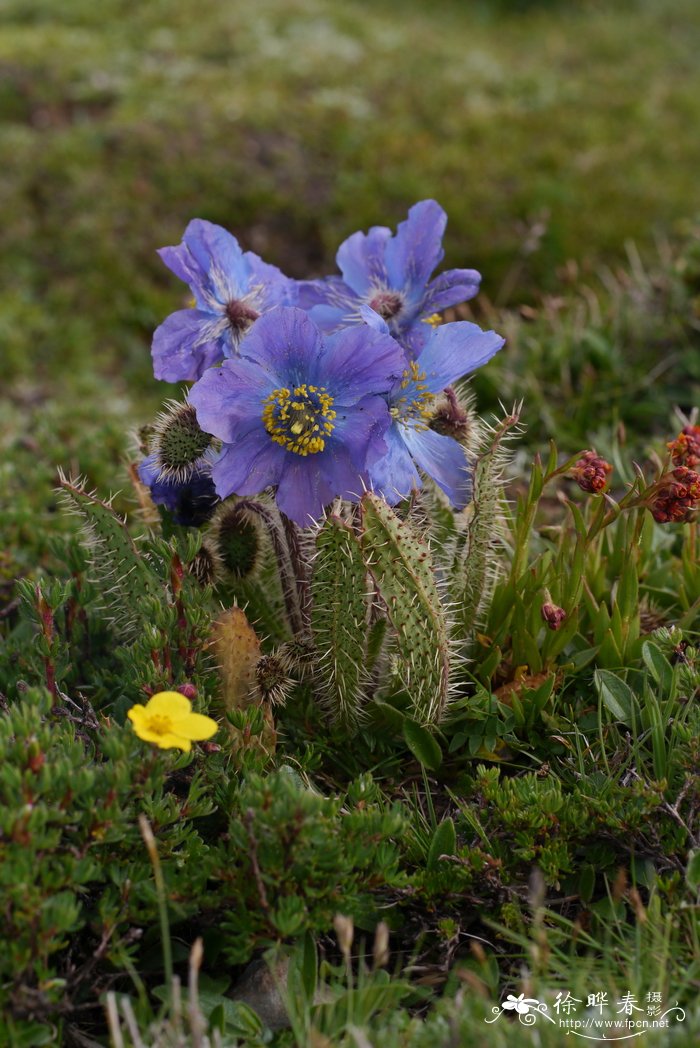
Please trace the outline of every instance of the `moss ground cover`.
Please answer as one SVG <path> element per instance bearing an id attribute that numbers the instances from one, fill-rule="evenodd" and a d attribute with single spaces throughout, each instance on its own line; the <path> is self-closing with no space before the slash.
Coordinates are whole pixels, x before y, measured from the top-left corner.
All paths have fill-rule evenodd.
<path id="1" fill-rule="evenodd" d="M 686 1009 L 676 1043 L 692 1043 L 700 1030 L 698 715 L 700 592 L 697 522 L 657 524 L 645 505 L 668 449 L 700 394 L 700 233 L 691 220 L 697 201 L 700 15 L 694 2 L 402 4 L 159 1 L 142 5 L 8 1 L 0 14 L 1 259 L 0 308 L 4 389 L 0 413 L 0 892 L 9 948 L 0 960 L 0 1043 L 137 1044 L 154 1044 L 398 1046 L 535 1044 L 527 1026 L 483 1023 L 508 992 L 548 1003 L 569 992 L 580 1007 L 597 990 L 646 1008 L 651 993 Z M 177 389 L 153 381 L 148 349 L 153 328 L 186 298 L 154 252 L 176 242 L 193 214 L 227 225 L 244 244 L 295 277 L 332 271 L 335 245 L 352 230 L 402 218 L 409 203 L 432 194 L 449 212 L 445 265 L 480 268 L 485 291 L 447 319 L 469 319 L 507 335 L 507 347 L 470 383 L 481 417 L 523 400 L 524 431 L 509 441 L 478 431 L 478 505 L 464 534 L 437 500 L 398 513 L 415 546 L 399 568 L 375 559 L 373 543 L 395 542 L 396 521 L 365 505 L 359 539 L 342 521 L 323 530 L 313 582 L 313 635 L 342 659 L 332 671 L 299 644 L 270 539 L 248 509 L 189 533 L 151 505 L 133 477 L 137 431 Z M 188 753 L 155 749 L 132 732 L 128 709 L 174 687 L 223 727 Z M 349 644 L 345 622 L 367 628 L 366 564 L 385 608 L 394 595 L 420 610 L 408 624 L 450 660 L 450 704 L 444 716 L 445 670 L 425 672 L 400 615 L 381 616 Z M 281 974 L 281 1008 L 291 1025 L 272 1033 L 234 993 L 246 965 L 265 954 Z M 581 492 L 563 466 L 587 446 L 613 464 L 608 490 L 617 503 L 637 484 L 620 516 L 601 494 Z M 77 516 L 66 514 L 56 490 L 59 466 L 97 492 L 63 491 Z M 437 611 L 421 540 L 430 533 L 430 566 L 453 609 Z M 357 729 L 357 703 L 375 680 L 377 701 Z M 341 568 L 354 597 L 334 618 L 323 602 L 342 601 Z M 538 1044 L 559 1045 L 565 1031 L 538 1023 Z M 221 561 L 213 581 L 204 562 L 214 543 Z M 237 600 L 253 624 L 221 614 Z M 252 680 L 267 704 L 242 703 Z M 665 1031 L 645 1034 L 644 1043 L 667 1044 Z M 177 1001 L 172 974 L 190 987 Z"/>

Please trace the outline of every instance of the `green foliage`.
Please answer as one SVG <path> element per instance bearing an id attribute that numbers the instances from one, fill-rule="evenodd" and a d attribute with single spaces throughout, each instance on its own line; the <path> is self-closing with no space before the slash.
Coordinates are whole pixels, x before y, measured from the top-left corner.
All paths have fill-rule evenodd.
<path id="1" fill-rule="evenodd" d="M 72 482 L 61 476 L 61 488 L 70 511 L 77 512 L 83 521 L 84 543 L 90 558 L 90 565 L 100 591 L 108 601 L 107 607 L 117 634 L 128 638 L 134 636 L 143 622 L 144 603 L 154 594 L 153 578 L 144 559 L 137 550 L 124 521 L 115 512 L 110 503 L 106 503 L 87 491 L 79 481 Z"/>
<path id="2" fill-rule="evenodd" d="M 360 541 L 366 562 L 396 638 L 398 657 L 396 664 L 397 676 L 410 696 L 411 714 L 421 724 L 432 724 L 442 719 L 447 703 L 450 679 L 448 627 L 445 612 L 440 601 L 429 548 L 412 529 L 410 525 L 399 518 L 385 502 L 371 494 L 363 496 Z"/>
<path id="3" fill-rule="evenodd" d="M 311 626 L 318 655 L 319 677 L 323 683 L 323 698 L 333 717 L 342 722 L 350 730 L 363 715 L 363 688 L 366 684 L 367 638 L 370 611 L 367 572 L 360 547 L 350 527 L 337 517 L 329 516 L 318 531 L 311 583 Z"/>

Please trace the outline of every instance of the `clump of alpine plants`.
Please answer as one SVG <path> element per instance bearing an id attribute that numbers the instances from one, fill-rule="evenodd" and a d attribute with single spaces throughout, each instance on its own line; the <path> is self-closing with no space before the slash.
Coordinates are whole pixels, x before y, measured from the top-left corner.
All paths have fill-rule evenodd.
<path id="1" fill-rule="evenodd" d="M 259 640 L 252 641 L 250 667 L 219 660 L 224 692 L 244 707 L 254 694 L 268 711 L 295 694 L 312 694 L 315 708 L 351 734 L 376 713 L 379 701 L 398 705 L 414 726 L 409 736 L 442 722 L 455 688 L 455 673 L 491 586 L 490 552 L 499 534 L 503 445 L 518 416 L 490 428 L 478 421 L 466 396 L 454 384 L 489 361 L 504 346 L 504 337 L 465 321 L 443 322 L 437 310 L 457 305 L 476 295 L 481 277 L 471 268 L 431 276 L 441 258 L 446 214 L 429 199 L 416 204 L 394 234 L 383 226 L 352 235 L 337 251 L 342 276 L 295 283 L 247 252 L 224 229 L 199 220 L 189 224 L 181 246 L 160 252 L 167 265 L 191 286 L 196 308 L 173 313 L 153 336 L 155 377 L 193 382 L 182 403 L 171 402 L 155 424 L 137 475 L 174 525 L 203 528 L 200 548 L 185 561 L 192 577 L 213 588 L 223 604 L 238 602 L 272 650 L 261 652 Z M 466 517 L 473 498 L 479 509 Z M 229 650 L 220 637 L 215 650 Z M 251 730 L 242 720 L 235 730 Z"/>

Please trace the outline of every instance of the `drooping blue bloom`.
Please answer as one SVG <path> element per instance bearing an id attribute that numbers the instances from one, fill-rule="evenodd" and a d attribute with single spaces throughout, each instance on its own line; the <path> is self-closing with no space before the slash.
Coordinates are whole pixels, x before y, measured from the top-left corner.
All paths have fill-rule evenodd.
<path id="1" fill-rule="evenodd" d="M 401 376 L 391 389 L 387 398 L 393 423 L 385 436 L 388 449 L 386 455 L 372 464 L 369 469 L 372 488 L 393 505 L 421 486 L 419 469 L 429 475 L 445 493 L 456 508 L 464 508 L 471 496 L 471 485 L 464 448 L 453 438 L 436 432 L 429 427 L 435 396 L 460 378 L 486 363 L 503 345 L 506 340 L 493 331 L 483 331 L 476 325 L 465 321 L 446 324 L 434 329 L 416 359 L 409 360 Z M 382 330 L 386 325 L 376 316 L 372 322 L 375 329 Z"/>
<path id="2" fill-rule="evenodd" d="M 342 276 L 298 283 L 299 305 L 308 310 L 312 319 L 323 330 L 332 332 L 343 326 L 362 322 L 362 306 L 369 306 L 385 320 L 392 335 L 415 357 L 431 332 L 427 319 L 439 311 L 472 298 L 478 292 L 481 276 L 473 269 L 450 269 L 431 281 L 431 274 L 443 257 L 442 239 L 447 219 L 445 211 L 433 200 L 424 200 L 411 207 L 406 221 L 399 224 L 395 236 L 387 227 L 372 227 L 368 233 L 356 232 L 340 246 L 336 258 Z"/>
<path id="3" fill-rule="evenodd" d="M 190 391 L 189 399 L 196 409 L 199 426 L 223 441 L 222 453 L 211 469 L 217 492 L 223 499 L 231 494 L 252 495 L 274 485 L 279 509 L 299 525 L 309 525 L 336 496 L 356 500 L 368 483 L 367 467 L 387 451 L 384 435 L 391 423 L 386 397 L 406 367 L 405 353 L 392 337 L 367 325 L 355 326 L 325 338 L 304 310 L 280 306 L 261 317 L 240 344 L 238 357 L 225 360 L 221 367 L 208 370 Z"/>
<path id="4" fill-rule="evenodd" d="M 189 527 L 200 526 L 210 518 L 219 499 L 216 493 L 210 470 L 206 467 L 195 469 L 187 480 L 161 479 L 155 455 L 149 455 L 138 465 L 138 475 L 142 482 L 149 488 L 152 501 L 156 505 L 164 507 L 170 512 L 175 523 Z"/>
<path id="5" fill-rule="evenodd" d="M 294 283 L 275 267 L 264 262 L 253 252 L 243 252 L 236 238 L 223 228 L 204 220 L 196 219 L 188 223 L 181 245 L 160 249 L 159 254 L 167 266 L 190 287 L 195 301 L 194 307 L 172 313 L 156 330 L 151 344 L 155 378 L 171 382 L 196 380 L 210 367 L 236 354 L 241 339 L 259 316 L 276 305 L 291 303 L 295 294 Z"/>

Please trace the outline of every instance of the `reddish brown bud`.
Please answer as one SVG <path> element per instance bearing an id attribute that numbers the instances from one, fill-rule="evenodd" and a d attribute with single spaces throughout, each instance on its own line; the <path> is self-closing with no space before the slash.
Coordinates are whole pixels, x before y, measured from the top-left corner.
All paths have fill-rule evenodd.
<path id="1" fill-rule="evenodd" d="M 543 620 L 551 630 L 555 631 L 559 630 L 566 617 L 566 613 L 564 609 L 548 601 L 541 606 L 541 615 Z"/>
<path id="2" fill-rule="evenodd" d="M 191 683 L 187 682 L 177 686 L 173 689 L 180 693 L 188 699 L 193 701 L 197 696 L 198 692 L 196 686 Z"/>
<path id="3" fill-rule="evenodd" d="M 687 425 L 673 442 L 668 443 L 674 465 L 687 467 L 695 470 L 700 464 L 700 426 Z"/>
<path id="4" fill-rule="evenodd" d="M 612 465 L 598 455 L 592 450 L 587 450 L 571 469 L 571 474 L 583 491 L 591 493 L 599 493 L 607 487 L 608 477 L 613 469 Z"/>
<path id="5" fill-rule="evenodd" d="M 219 744 L 211 742 L 204 741 L 199 744 L 201 749 L 206 753 L 210 754 L 220 752 L 222 748 Z"/>
<path id="6" fill-rule="evenodd" d="M 657 523 L 678 523 L 690 520 L 700 503 L 700 474 L 685 466 L 680 466 L 664 474 L 646 493 L 646 504 Z"/>

